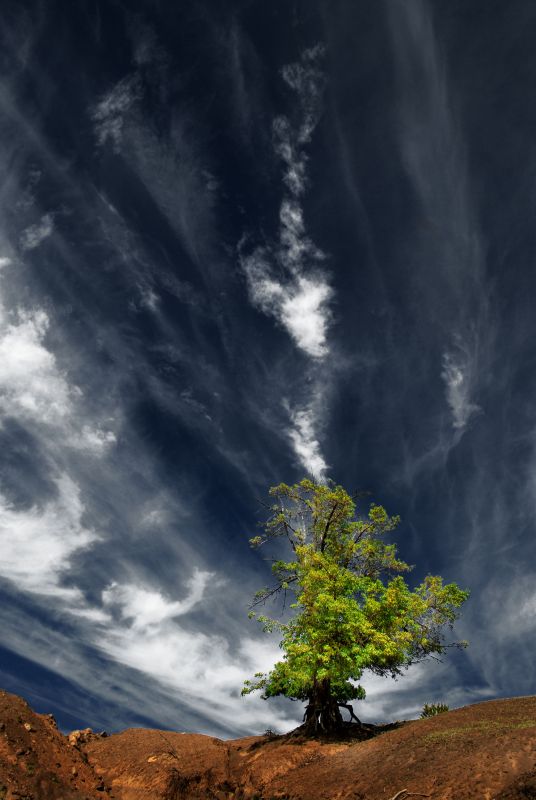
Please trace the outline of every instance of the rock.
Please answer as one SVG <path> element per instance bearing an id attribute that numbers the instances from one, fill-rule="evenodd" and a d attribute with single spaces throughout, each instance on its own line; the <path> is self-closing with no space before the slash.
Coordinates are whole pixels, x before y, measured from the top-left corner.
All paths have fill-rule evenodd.
<path id="1" fill-rule="evenodd" d="M 29 723 L 25 722 L 23 726 L 28 732 L 35 732 L 35 728 Z"/>
<path id="2" fill-rule="evenodd" d="M 106 738 L 108 735 L 105 730 L 98 733 L 94 732 L 90 727 L 85 729 L 72 731 L 68 736 L 69 744 L 73 747 L 79 749 L 81 745 L 86 744 L 89 742 L 97 739 Z"/>

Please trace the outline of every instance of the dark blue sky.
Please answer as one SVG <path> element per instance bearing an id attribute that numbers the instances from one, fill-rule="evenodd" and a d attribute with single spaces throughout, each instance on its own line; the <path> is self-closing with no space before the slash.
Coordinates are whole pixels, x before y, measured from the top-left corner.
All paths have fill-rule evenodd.
<path id="1" fill-rule="evenodd" d="M 262 2 L 119 2 L 115 0 L 6 2 L 0 14 L 0 685 L 57 714 L 64 728 L 83 723 L 115 730 L 137 723 L 228 735 L 291 727 L 301 716 L 296 704 L 239 697 L 243 678 L 271 666 L 280 650 L 247 619 L 247 601 L 268 579 L 268 564 L 248 548 L 269 486 L 312 474 L 370 494 L 402 519 L 396 538 L 401 556 L 415 565 L 412 582 L 432 570 L 473 591 L 456 633 L 471 642 L 468 650 L 412 669 L 398 682 L 369 677 L 359 717 L 374 720 L 416 715 L 424 702 L 443 701 L 455 706 L 487 698 L 532 693 L 535 685 L 536 337 L 536 102 L 536 5 L 528 0 L 425 0 Z"/>

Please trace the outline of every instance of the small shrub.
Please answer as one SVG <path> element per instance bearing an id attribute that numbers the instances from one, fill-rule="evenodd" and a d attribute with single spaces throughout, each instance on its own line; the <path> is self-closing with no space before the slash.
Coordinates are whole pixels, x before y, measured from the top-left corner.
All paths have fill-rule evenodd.
<path id="1" fill-rule="evenodd" d="M 433 703 L 431 704 L 424 704 L 420 717 L 422 719 L 438 715 L 449 711 L 449 706 L 445 704 L 441 703 Z"/>

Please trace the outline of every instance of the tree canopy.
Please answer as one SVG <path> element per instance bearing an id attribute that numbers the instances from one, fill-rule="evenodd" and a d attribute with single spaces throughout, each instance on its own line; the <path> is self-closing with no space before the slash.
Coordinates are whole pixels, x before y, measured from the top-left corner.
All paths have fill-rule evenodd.
<path id="1" fill-rule="evenodd" d="M 264 699 L 280 695 L 307 702 L 304 728 L 310 732 L 329 732 L 343 725 L 340 707 L 345 706 L 358 723 L 349 700 L 365 698 L 365 692 L 358 682 L 365 670 L 395 677 L 410 665 L 431 655 L 443 653 L 447 646 L 466 646 L 465 642 L 445 643 L 443 630 L 453 627 L 459 608 L 470 594 L 453 583 L 444 584 L 441 577 L 429 575 L 412 591 L 402 576 L 412 568 L 397 557 L 396 545 L 385 542 L 385 536 L 396 528 L 400 517 L 389 516 L 383 506 L 372 504 L 366 514 L 356 513 L 356 501 L 339 485 L 321 484 L 305 479 L 291 486 L 282 483 L 270 489 L 269 519 L 263 525 L 263 533 L 249 540 L 253 548 L 263 547 L 268 541 L 283 537 L 290 546 L 290 560 L 275 560 L 271 567 L 276 583 L 257 592 L 252 604 L 252 609 L 278 594 L 292 592 L 291 614 L 288 619 L 278 620 L 251 610 L 250 617 L 257 616 L 266 632 L 280 631 L 283 656 L 267 674 L 258 673 L 244 684 L 243 695 L 260 690 Z"/>

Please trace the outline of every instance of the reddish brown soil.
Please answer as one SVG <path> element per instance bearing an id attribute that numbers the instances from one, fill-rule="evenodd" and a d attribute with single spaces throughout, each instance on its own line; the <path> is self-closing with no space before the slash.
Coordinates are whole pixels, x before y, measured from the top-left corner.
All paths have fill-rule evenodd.
<path id="1" fill-rule="evenodd" d="M 482 703 L 423 720 L 369 730 L 365 734 L 379 734 L 364 741 L 319 742 L 292 737 L 249 737 L 228 742 L 204 735 L 137 729 L 130 729 L 106 738 L 91 736 L 74 749 L 46 717 L 33 714 L 21 698 L 0 693 L 0 722 L 6 725 L 0 732 L 0 799 L 69 800 L 109 796 L 121 800 L 231 800 L 390 800 L 422 795 L 441 800 L 523 800 L 536 797 L 536 696 Z M 35 730 L 26 731 L 25 722 Z"/>
<path id="2" fill-rule="evenodd" d="M 109 797 L 101 780 L 87 762 L 87 757 L 78 749 L 69 745 L 67 738 L 58 731 L 53 716 L 35 714 L 22 698 L 0 691 L 0 800 L 79 800 Z"/>

